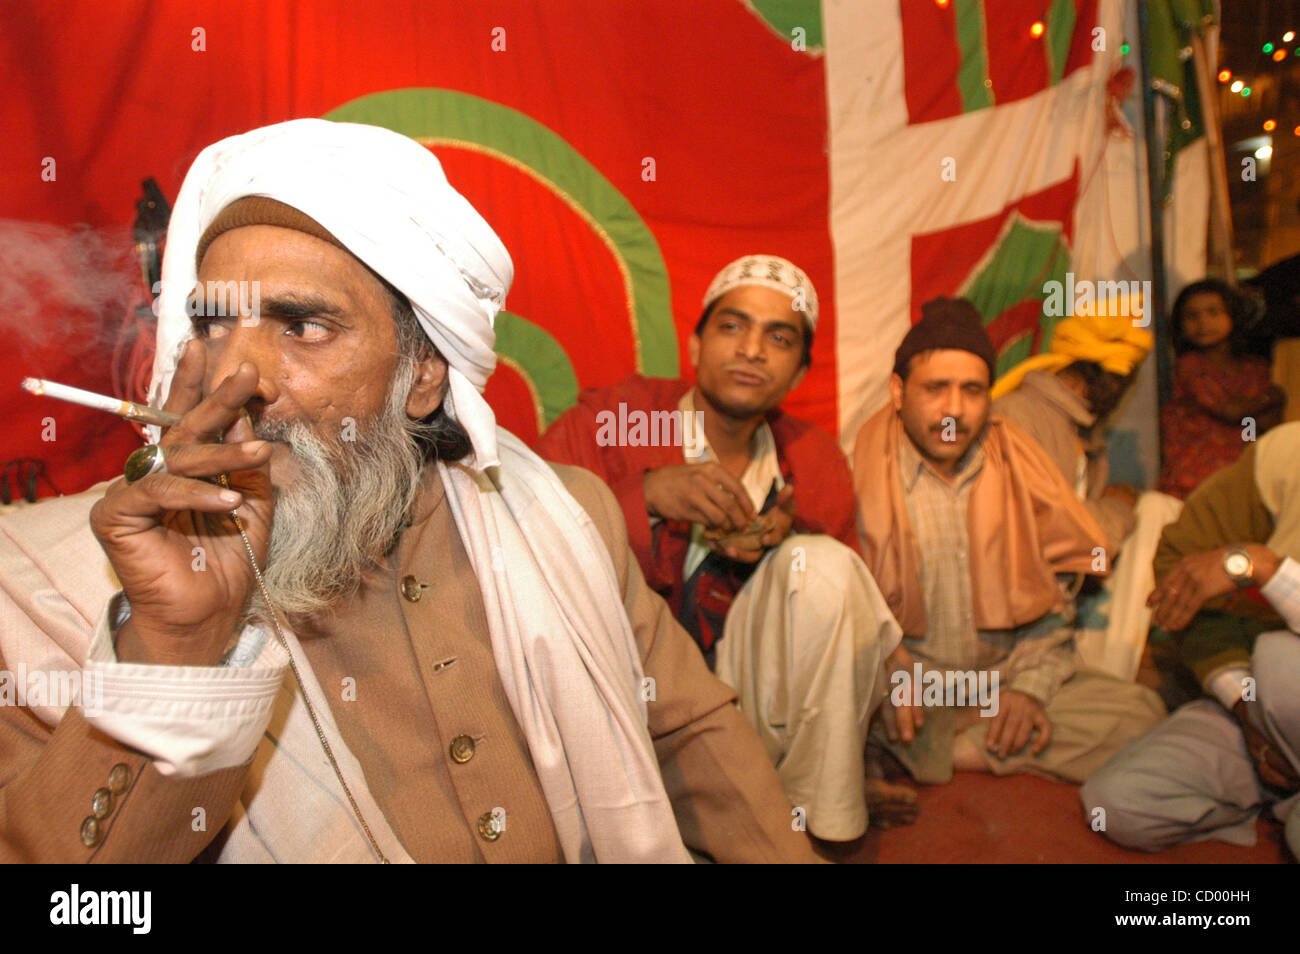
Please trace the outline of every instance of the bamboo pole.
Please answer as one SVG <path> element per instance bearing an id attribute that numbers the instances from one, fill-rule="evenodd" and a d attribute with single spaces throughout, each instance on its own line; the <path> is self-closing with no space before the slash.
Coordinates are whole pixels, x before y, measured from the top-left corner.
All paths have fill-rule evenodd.
<path id="1" fill-rule="evenodd" d="M 1213 65 L 1208 62 L 1207 46 L 1202 35 L 1193 31 L 1191 39 L 1194 69 L 1202 108 L 1202 122 L 1207 142 L 1208 171 L 1211 190 L 1210 223 L 1223 280 L 1233 287 L 1237 286 L 1234 247 L 1234 235 L 1228 186 L 1225 148 L 1217 103 L 1217 91 L 1212 77 Z"/>

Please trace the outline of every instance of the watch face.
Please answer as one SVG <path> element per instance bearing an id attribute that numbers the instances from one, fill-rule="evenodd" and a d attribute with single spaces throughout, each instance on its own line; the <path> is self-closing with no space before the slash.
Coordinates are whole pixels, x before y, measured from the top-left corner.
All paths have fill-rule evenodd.
<path id="1" fill-rule="evenodd" d="M 1251 565 L 1249 558 L 1245 554 L 1239 553 L 1234 553 L 1227 556 L 1224 566 L 1227 572 L 1230 576 L 1237 577 L 1243 577 L 1249 572 Z"/>

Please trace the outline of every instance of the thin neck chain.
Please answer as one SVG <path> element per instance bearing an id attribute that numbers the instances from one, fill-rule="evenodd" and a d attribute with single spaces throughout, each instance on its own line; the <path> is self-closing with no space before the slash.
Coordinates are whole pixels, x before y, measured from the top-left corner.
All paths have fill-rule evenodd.
<path id="1" fill-rule="evenodd" d="M 250 541 L 237 510 L 231 510 L 230 514 L 242 540 L 278 641 L 287 654 L 292 673 L 320 743 L 354 813 L 370 844 L 372 850 L 382 864 L 390 863 L 384 854 L 365 819 L 346 781 L 322 727 L 314 707 L 308 695 L 297 663 L 281 628 Z M 226 474 L 221 474 L 218 479 L 222 487 L 230 488 Z"/>

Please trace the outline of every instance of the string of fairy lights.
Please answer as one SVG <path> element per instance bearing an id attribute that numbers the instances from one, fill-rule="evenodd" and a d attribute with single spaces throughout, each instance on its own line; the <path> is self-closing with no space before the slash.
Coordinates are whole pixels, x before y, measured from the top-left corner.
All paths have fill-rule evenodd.
<path id="1" fill-rule="evenodd" d="M 1293 30 L 1289 30 L 1282 34 L 1278 42 L 1270 41 L 1262 43 L 1259 54 L 1275 64 L 1282 64 L 1289 58 L 1300 59 L 1300 46 L 1297 42 L 1297 33 Z M 1227 85 L 1229 92 L 1247 98 L 1251 96 L 1253 91 L 1249 81 L 1239 76 L 1234 76 L 1232 69 L 1222 68 L 1216 76 L 1220 84 Z M 1268 134 L 1274 133 L 1279 127 L 1278 119 L 1270 117 L 1265 119 L 1262 124 L 1263 131 Z M 1255 154 L 1260 158 L 1268 158 L 1260 155 L 1261 150 L 1271 156 L 1272 150 L 1271 145 L 1265 144 Z M 1300 137 L 1300 125 L 1296 125 L 1292 131 L 1295 136 Z"/>
<path id="2" fill-rule="evenodd" d="M 1269 41 L 1262 44 L 1260 54 L 1275 64 L 1283 64 L 1290 56 L 1300 61 L 1300 43 L 1295 30 L 1286 30 L 1277 42 Z M 1249 99 L 1253 90 L 1246 79 L 1235 76 L 1232 70 L 1225 67 L 1218 72 L 1217 77 L 1220 84 L 1227 85 L 1230 92 Z M 1046 31 L 1046 24 L 1041 20 L 1036 20 L 1029 26 L 1029 34 L 1036 39 L 1042 38 Z M 1273 134 L 1278 128 L 1278 121 L 1274 118 L 1266 118 L 1261 125 L 1265 134 Z M 1272 146 L 1266 142 L 1255 154 L 1260 158 L 1267 158 L 1272 152 Z M 935 5 L 944 10 L 948 9 L 953 0 L 934 0 Z M 1120 53 L 1127 58 L 1130 51 L 1130 43 L 1124 41 Z M 1292 131 L 1295 136 L 1300 137 L 1300 125 L 1296 125 Z M 1255 69 L 1253 74 L 1258 75 L 1259 70 Z"/>
<path id="3" fill-rule="evenodd" d="M 1046 31 L 1046 23 L 1042 20 L 1036 20 L 1029 26 L 1029 33 L 1033 38 L 1038 39 L 1042 37 Z M 941 9 L 945 10 L 949 8 L 951 0 L 934 0 L 935 4 Z M 1121 48 L 1121 54 L 1126 57 L 1130 51 L 1130 46 L 1126 41 Z M 1296 53 L 1300 56 L 1300 50 Z"/>

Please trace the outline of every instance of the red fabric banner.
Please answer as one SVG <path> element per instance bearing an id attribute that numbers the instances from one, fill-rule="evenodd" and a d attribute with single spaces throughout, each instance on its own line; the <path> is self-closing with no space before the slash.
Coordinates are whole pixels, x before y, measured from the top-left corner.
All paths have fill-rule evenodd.
<path id="1" fill-rule="evenodd" d="M 241 0 L 158 6 L 141 0 L 97 7 L 6 3 L 3 66 L 5 148 L 0 165 L 7 187 L 0 199 L 1 239 L 30 240 L 30 223 L 91 227 L 94 247 L 126 253 L 107 268 L 75 242 L 67 257 L 76 279 L 42 289 L 4 265 L 0 323 L 19 345 L 0 354 L 6 457 L 42 457 L 64 493 L 114 475 L 137 440 L 128 426 L 97 413 L 21 396 L 16 386 L 24 375 L 42 376 L 102 392 L 111 391 L 111 358 L 134 281 L 129 229 L 142 178 L 153 175 L 171 199 L 196 152 L 219 138 L 289 118 L 326 115 L 370 96 L 401 90 L 448 91 L 465 96 L 464 122 L 483 121 L 483 137 L 451 143 L 431 129 L 432 146 L 453 182 L 496 228 L 515 258 L 518 279 L 507 304 L 516 348 L 528 358 L 531 342 L 558 343 L 544 380 L 561 381 L 566 362 L 578 386 L 608 385 L 639 366 L 687 372 L 685 342 L 698 319 L 701 294 L 722 264 L 750 252 L 788 256 L 808 272 L 823 298 L 812 371 L 785 407 L 835 432 L 835 322 L 822 59 L 793 45 L 741 2 L 618 4 L 596 2 L 460 4 L 397 0 L 371 7 L 331 0 L 309 4 Z M 530 159 L 483 148 L 481 143 L 515 127 L 529 130 L 552 164 L 571 147 L 576 178 L 627 205 L 605 204 L 609 228 Z M 501 423 L 530 441 L 547 417 L 529 368 L 504 360 L 488 391 Z M 656 281 L 667 291 L 657 312 L 639 315 L 645 326 L 672 327 L 668 349 L 639 341 L 632 313 Z M 615 234 L 636 235 L 640 222 L 653 241 L 629 252 Z M 56 419 L 57 439 L 42 441 L 42 420 Z M 120 287 L 124 295 L 87 294 L 88 287 Z"/>

